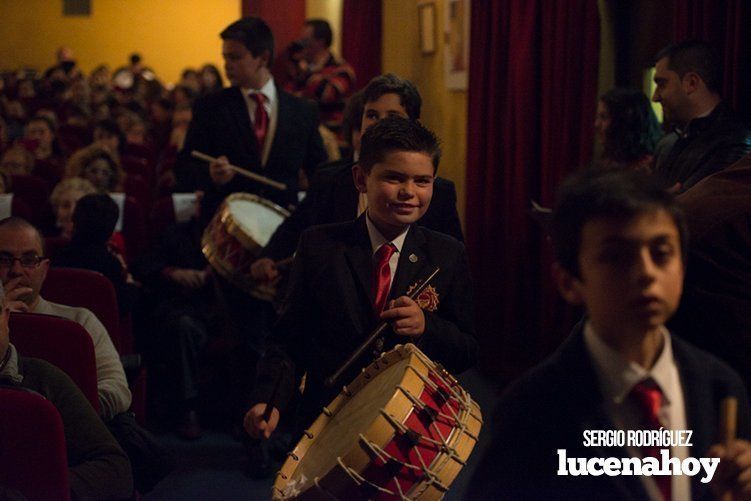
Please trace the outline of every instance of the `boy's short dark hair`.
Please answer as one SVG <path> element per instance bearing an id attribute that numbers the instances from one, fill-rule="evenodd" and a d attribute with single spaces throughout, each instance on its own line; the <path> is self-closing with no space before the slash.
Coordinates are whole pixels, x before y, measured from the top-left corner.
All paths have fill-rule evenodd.
<path id="1" fill-rule="evenodd" d="M 553 244 L 557 261 L 567 271 L 577 277 L 582 276 L 579 263 L 582 229 L 586 223 L 596 218 L 605 218 L 620 222 L 642 214 L 664 209 L 673 219 L 679 232 L 682 257 L 685 264 L 688 236 L 685 216 L 672 195 L 652 178 L 637 172 L 620 170 L 612 171 L 594 171 L 590 170 L 569 177 L 560 188 L 553 216 Z"/>
<path id="2" fill-rule="evenodd" d="M 421 152 L 430 156 L 434 167 L 434 174 L 437 170 L 441 155 L 439 140 L 435 134 L 417 121 L 409 120 L 399 117 L 387 117 L 368 128 L 363 135 L 362 139 L 359 163 L 365 172 L 369 173 L 374 165 L 384 160 L 385 156 L 394 151 Z"/>
<path id="3" fill-rule="evenodd" d="M 305 21 L 305 25 L 311 27 L 313 31 L 313 37 L 317 40 L 321 40 L 327 48 L 331 46 L 333 38 L 332 30 L 329 23 L 325 20 L 316 18 L 317 19 L 310 19 Z"/>
<path id="4" fill-rule="evenodd" d="M 362 117 L 364 110 L 364 104 L 363 91 L 361 90 L 351 95 L 347 101 L 343 114 L 342 132 L 345 140 L 349 142 L 353 132 L 361 130 Z"/>
<path id="5" fill-rule="evenodd" d="M 365 104 L 378 100 L 382 95 L 391 93 L 399 95 L 401 103 L 410 119 L 415 120 L 420 118 L 422 99 L 415 85 L 410 81 L 391 73 L 387 73 L 373 78 L 363 90 Z"/>
<path id="6" fill-rule="evenodd" d="M 709 90 L 716 93 L 720 92 L 722 78 L 721 73 L 720 62 L 714 50 L 708 43 L 698 40 L 689 40 L 678 43 L 672 44 L 662 49 L 655 57 L 655 63 L 663 58 L 668 58 L 668 68 L 677 73 L 681 79 L 688 72 L 697 73 L 701 78 Z"/>
<path id="7" fill-rule="evenodd" d="M 73 239 L 80 242 L 95 244 L 104 244 L 109 240 L 115 228 L 119 215 L 119 208 L 113 199 L 107 194 L 89 194 L 81 198 L 76 204 L 73 216 L 74 230 Z"/>
<path id="8" fill-rule="evenodd" d="M 255 17 L 246 17 L 232 23 L 220 33 L 220 37 L 224 40 L 233 40 L 242 43 L 251 53 L 256 58 L 261 56 L 264 52 L 268 51 L 269 55 L 268 66 L 269 68 L 273 65 L 274 59 L 275 46 L 273 34 L 270 28 L 262 19 Z"/>

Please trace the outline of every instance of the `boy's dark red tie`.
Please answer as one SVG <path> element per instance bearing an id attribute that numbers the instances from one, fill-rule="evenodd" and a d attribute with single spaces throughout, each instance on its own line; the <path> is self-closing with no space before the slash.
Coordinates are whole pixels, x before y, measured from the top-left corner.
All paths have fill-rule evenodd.
<path id="1" fill-rule="evenodd" d="M 392 243 L 387 243 L 379 247 L 375 254 L 373 280 L 374 311 L 377 317 L 383 311 L 389 291 L 391 283 L 391 273 L 389 261 L 392 256 L 397 249 Z"/>
<path id="2" fill-rule="evenodd" d="M 663 394 L 661 390 L 650 378 L 635 385 L 631 391 L 631 393 L 641 409 L 644 419 L 644 425 L 649 429 L 658 430 L 663 426 L 660 422 L 659 417 L 659 412 L 662 405 Z M 672 479 L 670 475 L 654 475 L 653 477 L 661 493 L 664 500 L 671 501 L 671 481 Z M 645 455 L 659 459 L 659 448 L 655 446 L 642 448 Z"/>
<path id="3" fill-rule="evenodd" d="M 268 114 L 264 106 L 265 96 L 261 93 L 257 92 L 253 92 L 248 95 L 256 103 L 255 120 L 253 125 L 255 136 L 262 151 L 268 130 L 268 123 L 269 121 Z"/>

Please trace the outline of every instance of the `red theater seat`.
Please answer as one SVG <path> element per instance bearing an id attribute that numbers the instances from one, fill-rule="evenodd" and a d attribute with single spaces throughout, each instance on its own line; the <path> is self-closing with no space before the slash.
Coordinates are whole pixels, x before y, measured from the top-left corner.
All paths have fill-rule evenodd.
<path id="1" fill-rule="evenodd" d="M 72 379 L 87 398 L 98 413 L 99 408 L 97 386 L 96 366 L 93 342 L 87 331 L 80 325 L 72 321 L 49 315 L 22 313 L 11 313 L 9 322 L 11 342 L 22 356 L 40 358 L 58 367 Z"/>
<path id="2" fill-rule="evenodd" d="M 58 410 L 48 401 L 35 393 L 14 389 L 0 388 L 0 484 L 5 488 L 18 491 L 30 501 L 55 500 L 62 500 L 66 501 L 70 499 L 66 448 L 62 422 Z"/>

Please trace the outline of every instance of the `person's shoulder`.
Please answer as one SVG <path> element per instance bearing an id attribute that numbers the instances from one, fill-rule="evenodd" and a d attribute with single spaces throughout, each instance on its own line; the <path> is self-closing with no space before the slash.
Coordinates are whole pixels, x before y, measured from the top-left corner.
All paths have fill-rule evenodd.
<path id="1" fill-rule="evenodd" d="M 209 111 L 218 106 L 222 106 L 243 98 L 239 88 L 232 86 L 234 87 L 226 87 L 220 90 L 198 97 L 194 103 L 194 111 L 198 112 L 203 111 Z"/>
<path id="2" fill-rule="evenodd" d="M 671 337 L 674 355 L 678 363 L 682 367 L 684 371 L 699 372 L 702 374 L 702 380 L 707 381 L 710 385 L 714 382 L 723 382 L 735 384 L 742 388 L 743 384 L 739 374 L 725 362 L 714 355 L 695 346 L 674 334 Z"/>
<path id="3" fill-rule="evenodd" d="M 39 311 L 39 313 L 46 313 L 56 315 L 76 322 L 85 326 L 85 324 L 93 320 L 97 320 L 96 317 L 92 311 L 84 307 L 71 306 L 44 300 L 47 306 L 46 311 Z"/>
<path id="4" fill-rule="evenodd" d="M 318 112 L 317 104 L 311 100 L 296 96 L 282 89 L 281 87 L 277 86 L 277 95 L 279 100 L 280 106 L 283 105 L 288 108 L 295 111 L 297 114 L 306 116 L 309 118 L 317 118 Z"/>
<path id="5" fill-rule="evenodd" d="M 343 222 L 333 223 L 313 226 L 305 230 L 302 234 L 301 240 L 309 244 L 323 243 L 327 242 L 343 241 L 354 235 L 356 231 L 356 221 L 347 221 Z"/>
<path id="6" fill-rule="evenodd" d="M 437 249 L 439 249 L 447 253 L 465 253 L 466 251 L 464 244 L 453 236 L 429 228 L 421 225 L 419 220 L 417 223 L 410 231 L 414 230 L 424 239 L 428 246 Z"/>

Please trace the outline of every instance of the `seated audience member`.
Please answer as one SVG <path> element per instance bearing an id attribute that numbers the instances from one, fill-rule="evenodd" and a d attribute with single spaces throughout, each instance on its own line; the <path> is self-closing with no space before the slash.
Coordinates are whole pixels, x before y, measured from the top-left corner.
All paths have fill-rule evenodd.
<path id="1" fill-rule="evenodd" d="M 74 321 L 83 326 L 91 336 L 94 344 L 97 372 L 97 382 L 101 416 L 106 422 L 118 414 L 126 412 L 131 405 L 131 395 L 120 358 L 105 328 L 92 312 L 84 308 L 66 306 L 47 301 L 39 295 L 50 264 L 44 256 L 43 240 L 35 227 L 21 218 L 11 217 L 0 221 L 0 275 L 10 310 L 54 315 Z"/>
<path id="2" fill-rule="evenodd" d="M 493 439 L 476 473 L 468 499 L 708 499 L 710 486 L 717 495 L 731 489 L 734 495 L 747 494 L 751 485 L 751 455 L 749 409 L 745 389 L 738 375 L 721 361 L 674 336 L 664 326 L 678 306 L 682 290 L 687 233 L 683 215 L 670 194 L 638 172 L 609 172 L 580 175 L 564 184 L 554 213 L 553 240 L 557 260 L 553 270 L 559 290 L 568 302 L 585 305 L 586 316 L 554 354 L 510 386 L 500 400 L 493 422 Z M 679 464 L 687 458 L 720 457 L 710 484 L 703 483 L 708 471 L 695 475 L 623 475 L 597 475 L 603 465 L 595 463 L 593 474 L 573 474 L 575 458 L 607 458 L 619 465 L 629 458 L 639 465 L 662 461 L 663 449 Z M 625 439 L 623 445 L 589 442 L 584 430 L 659 430 L 692 430 L 691 446 L 642 447 Z M 738 438 L 718 445 L 720 401 L 729 395 L 738 398 Z"/>
<path id="3" fill-rule="evenodd" d="M 276 428 L 281 412 L 287 412 L 302 374 L 307 372 L 305 387 L 301 400 L 298 427 L 307 426 L 320 411 L 340 390 L 340 386 L 326 387 L 323 381 L 339 367 L 380 321 L 387 321 L 391 326 L 373 349 L 387 351 L 399 343 L 413 342 L 430 358 L 455 373 L 469 369 L 476 362 L 477 344 L 474 335 L 470 278 L 464 246 L 455 238 L 416 225 L 430 205 L 434 179 L 440 156 L 437 136 L 416 121 L 393 117 L 379 121 L 363 134 L 360 160 L 353 173 L 357 189 L 368 197 L 368 210 L 355 221 L 314 227 L 303 233 L 294 261 L 289 291 L 279 320 L 266 344 L 251 401 L 255 403 L 246 414 L 244 424 L 250 436 L 270 435 Z M 441 270 L 432 283 L 439 305 L 426 311 L 406 295 L 407 289 L 437 268 Z M 342 375 L 343 384 L 349 382 L 376 355 L 370 350 Z M 278 380 L 277 404 L 268 422 L 263 417 L 266 406 Z"/>
<path id="4" fill-rule="evenodd" d="M 213 93 L 222 89 L 223 87 L 223 79 L 219 70 L 214 64 L 205 64 L 200 71 L 201 91 L 201 95 Z"/>
<path id="5" fill-rule="evenodd" d="M 749 223 L 751 215 L 751 154 L 720 172 L 707 177 L 677 197 L 685 211 L 691 238 L 689 248 L 685 289 L 680 307 L 671 325 L 679 335 L 700 347 L 715 354 L 728 363 L 740 373 L 748 389 L 751 389 L 751 230 Z"/>
<path id="6" fill-rule="evenodd" d="M 58 267 L 79 268 L 95 271 L 103 274 L 114 286 L 121 315 L 130 312 L 137 292 L 122 257 L 114 253 L 108 245 L 113 233 L 119 214 L 119 209 L 113 199 L 108 194 L 89 194 L 82 197 L 75 205 L 73 216 L 73 227 L 71 243 L 56 254 L 53 264 Z"/>
<path id="7" fill-rule="evenodd" d="M 714 51 L 705 41 L 685 41 L 663 48 L 656 57 L 654 80 L 656 85 L 652 100 L 662 105 L 665 120 L 675 128 L 661 140 L 656 149 L 654 172 L 665 186 L 680 190 L 688 189 L 706 176 L 722 170 L 751 151 L 751 132 L 720 95 L 721 83 L 720 63 Z"/>
<path id="8" fill-rule="evenodd" d="M 24 131 L 24 138 L 35 157 L 35 167 L 32 173 L 46 180 L 52 185 L 56 184 L 63 176 L 64 168 L 64 159 L 62 151 L 56 139 L 56 125 L 52 118 L 45 115 L 40 114 L 29 120 Z"/>
<path id="9" fill-rule="evenodd" d="M 35 166 L 34 155 L 18 143 L 5 151 L 0 160 L 0 172 L 8 176 L 21 175 L 31 175 Z"/>
<path id="10" fill-rule="evenodd" d="M 124 499 L 131 496 L 133 489 L 133 480 L 130 462 L 125 454 L 74 382 L 58 368 L 42 360 L 20 356 L 13 345 L 9 344 L 8 309 L 4 304 L 0 316 L 0 385 L 21 388 L 38 393 L 50 401 L 60 413 L 66 445 L 69 478 L 71 493 L 74 499 Z"/>
<path id="11" fill-rule="evenodd" d="M 125 143 L 125 137 L 118 127 L 116 122 L 108 119 L 98 121 L 95 125 L 93 135 L 94 142 L 104 147 L 117 158 L 121 157 L 123 147 Z"/>
<path id="12" fill-rule="evenodd" d="M 60 236 L 69 240 L 73 234 L 73 215 L 77 201 L 84 196 L 98 192 L 92 183 L 86 179 L 76 177 L 65 179 L 57 184 L 51 193 L 50 200 L 56 220 L 56 226 L 60 231 Z"/>
<path id="13" fill-rule="evenodd" d="M 273 280 L 279 275 L 273 262 L 292 256 L 303 230 L 311 226 L 353 220 L 367 208 L 367 197 L 356 189 L 352 176 L 352 166 L 359 156 L 359 143 L 361 133 L 380 120 L 390 116 L 398 116 L 412 120 L 419 120 L 422 102 L 420 94 L 412 82 L 392 74 L 386 74 L 373 78 L 364 89 L 353 97 L 353 102 L 347 109 L 347 128 L 351 135 L 350 140 L 354 147 L 353 157 L 346 161 L 337 162 L 326 168 L 322 166 L 312 181 L 310 190 L 297 209 L 277 229 L 262 252 L 262 257 L 253 264 L 251 271 L 254 278 L 261 281 Z M 464 240 L 456 206 L 456 194 L 453 182 L 437 177 L 433 185 L 433 198 L 425 216 L 418 222 L 421 226 L 453 236 L 459 240 Z"/>
<path id="14" fill-rule="evenodd" d="M 69 160 L 66 169 L 66 178 L 82 178 L 88 180 L 101 193 L 115 192 L 122 191 L 122 185 L 125 175 L 119 163 L 109 149 L 95 143 L 76 152 Z"/>
<path id="15" fill-rule="evenodd" d="M 656 145 L 662 135 L 659 124 L 647 97 L 639 89 L 614 88 L 601 96 L 598 102 L 596 119 L 594 125 L 598 142 L 602 145 L 602 156 L 597 164 L 601 169 L 629 169 L 650 172 Z"/>
<path id="16" fill-rule="evenodd" d="M 202 431 L 197 410 L 200 391 L 198 371 L 203 361 L 203 350 L 211 334 L 215 335 L 222 329 L 217 329 L 222 323 L 219 317 L 211 274 L 205 257 L 201 251 L 202 228 L 196 215 L 187 222 L 174 224 L 167 227 L 155 241 L 153 246 L 134 266 L 134 273 L 143 286 L 153 310 L 149 340 L 149 350 L 156 362 L 163 367 L 166 394 L 161 397 L 177 412 L 177 435 L 186 439 L 200 438 Z"/>

